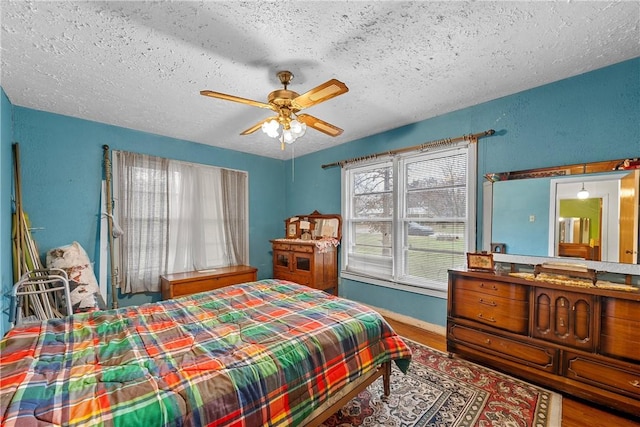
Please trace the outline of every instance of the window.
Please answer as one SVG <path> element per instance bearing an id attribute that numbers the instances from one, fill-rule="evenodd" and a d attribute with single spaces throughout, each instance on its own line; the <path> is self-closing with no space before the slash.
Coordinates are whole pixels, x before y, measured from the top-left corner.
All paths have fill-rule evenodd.
<path id="1" fill-rule="evenodd" d="M 124 234 L 118 240 L 118 255 L 116 260 L 120 274 L 119 284 L 125 293 L 159 291 L 159 278 L 162 274 L 205 269 L 248 263 L 247 173 L 203 165 L 176 161 L 142 154 L 114 151 L 114 186 L 115 212 Z"/>
<path id="2" fill-rule="evenodd" d="M 475 144 L 469 145 L 465 143 L 447 149 L 394 157 L 377 163 L 361 164 L 345 168 L 343 172 L 343 183 L 345 232 L 343 238 L 343 276 L 363 276 L 380 280 L 385 284 L 403 284 L 443 291 L 447 289 L 448 269 L 465 265 L 466 252 L 475 246 Z"/>

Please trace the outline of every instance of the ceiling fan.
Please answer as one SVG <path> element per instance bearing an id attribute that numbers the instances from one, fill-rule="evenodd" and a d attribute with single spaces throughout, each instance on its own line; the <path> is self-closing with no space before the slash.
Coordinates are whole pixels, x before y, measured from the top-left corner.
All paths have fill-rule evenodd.
<path id="1" fill-rule="evenodd" d="M 348 88 L 345 84 L 335 79 L 330 80 L 300 95 L 293 91 L 286 89 L 294 76 L 290 71 L 278 71 L 277 76 L 284 88 L 275 90 L 268 95 L 268 103 L 261 102 L 208 90 L 199 91 L 201 95 L 237 102 L 261 108 L 273 110 L 277 115 L 264 119 L 241 133 L 241 135 L 248 135 L 261 128 L 270 136 L 281 138 L 282 143 L 286 142 L 290 143 L 304 133 L 304 128 L 308 126 L 333 137 L 342 134 L 343 129 L 308 114 L 298 114 L 298 112 L 347 92 Z M 282 126 L 282 135 L 278 134 L 276 129 Z M 299 128 L 301 123 L 303 128 L 300 134 Z"/>

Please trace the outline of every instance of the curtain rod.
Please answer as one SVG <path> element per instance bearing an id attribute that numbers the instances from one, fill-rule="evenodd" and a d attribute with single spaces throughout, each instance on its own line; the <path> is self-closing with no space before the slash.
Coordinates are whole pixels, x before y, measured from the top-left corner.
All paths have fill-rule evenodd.
<path id="1" fill-rule="evenodd" d="M 396 154 L 412 151 L 423 150 L 431 147 L 451 144 L 464 141 L 476 142 L 478 138 L 494 135 L 496 130 L 490 129 L 489 130 L 479 133 L 452 138 L 447 138 L 428 142 L 408 147 L 368 155 L 360 157 L 357 157 L 320 166 L 324 169 L 337 166 L 344 167 L 344 165 L 360 161 L 375 159 L 382 156 L 390 156 Z"/>

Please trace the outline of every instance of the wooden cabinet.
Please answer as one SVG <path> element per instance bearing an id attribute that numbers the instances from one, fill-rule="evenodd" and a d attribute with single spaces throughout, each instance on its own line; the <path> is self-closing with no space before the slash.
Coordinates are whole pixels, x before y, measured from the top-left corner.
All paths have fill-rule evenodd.
<path id="1" fill-rule="evenodd" d="M 586 294 L 536 287 L 534 291 L 534 326 L 532 330 L 532 336 L 570 346 L 589 350 L 593 348 L 593 341 L 595 302 L 595 296 Z"/>
<path id="2" fill-rule="evenodd" d="M 318 246 L 314 240 L 306 241 L 295 239 L 277 239 L 271 241 L 273 253 L 273 277 L 279 279 L 288 280 L 337 295 L 338 289 L 337 251 L 335 246 Z"/>
<path id="3" fill-rule="evenodd" d="M 198 271 L 178 273 L 161 276 L 161 290 L 163 299 L 169 299 L 220 288 L 235 284 L 249 282 L 257 280 L 257 269 L 250 266 L 229 266 L 206 271 Z"/>
<path id="4" fill-rule="evenodd" d="M 450 270 L 449 285 L 447 328 L 447 345 L 448 351 L 538 384 L 620 410 L 634 414 L 640 414 L 640 293 L 601 289 L 596 287 L 580 288 L 485 272 Z"/>

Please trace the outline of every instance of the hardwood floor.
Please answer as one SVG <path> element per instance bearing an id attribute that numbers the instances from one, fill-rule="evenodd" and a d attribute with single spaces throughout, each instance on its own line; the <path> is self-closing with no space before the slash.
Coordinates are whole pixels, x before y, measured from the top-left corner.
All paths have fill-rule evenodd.
<path id="1" fill-rule="evenodd" d="M 632 420 L 624 414 L 589 405 L 589 403 L 582 400 L 575 399 L 567 395 L 563 395 L 562 414 L 562 427 L 582 427 L 586 426 L 593 427 L 640 427 L 640 422 L 636 422 Z M 400 322 L 390 318 L 385 318 L 399 335 L 441 351 L 446 351 L 446 337 L 442 335 Z"/>

